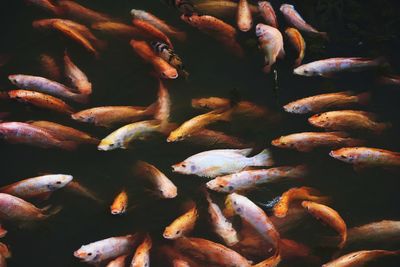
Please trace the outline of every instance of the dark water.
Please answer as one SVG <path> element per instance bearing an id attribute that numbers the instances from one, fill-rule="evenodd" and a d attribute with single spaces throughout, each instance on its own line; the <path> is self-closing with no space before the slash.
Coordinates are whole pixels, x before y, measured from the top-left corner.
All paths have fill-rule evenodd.
<path id="1" fill-rule="evenodd" d="M 83 147 L 74 152 L 38 149 L 19 145 L 1 144 L 1 185 L 43 173 L 61 173 L 72 174 L 74 178 L 97 193 L 105 201 L 104 205 L 61 191 L 54 194 L 48 203 L 64 206 L 61 213 L 38 225 L 22 229 L 6 224 L 9 233 L 4 240 L 11 248 L 14 256 L 9 261 L 9 266 L 84 266 L 72 256 L 73 251 L 85 244 L 108 237 L 140 231 L 149 231 L 156 243 L 163 242 L 161 234 L 165 226 L 181 213 L 179 206 L 188 199 L 198 199 L 198 187 L 206 181 L 200 178 L 171 174 L 170 166 L 193 154 L 207 149 L 181 144 L 167 144 L 161 139 L 137 145 L 133 150 L 101 152 L 92 147 Z M 237 90 L 242 99 L 251 101 L 282 114 L 282 122 L 272 124 L 261 120 L 236 121 L 231 124 L 219 124 L 214 127 L 255 143 L 261 148 L 268 145 L 273 138 L 281 135 L 314 129 L 307 124 L 307 117 L 284 114 L 281 109 L 282 104 L 303 97 L 319 93 L 347 90 L 358 92 L 371 91 L 372 103 L 365 109 L 378 113 L 381 119 L 393 123 L 393 129 L 383 136 L 367 137 L 369 146 L 400 151 L 399 131 L 400 89 L 375 84 L 376 73 L 353 74 L 334 79 L 296 77 L 291 74 L 291 55 L 289 47 L 287 60 L 277 63 L 279 87 L 276 92 L 272 76 L 261 73 L 263 55 L 258 51 L 253 31 L 238 37 L 246 52 L 246 58 L 241 60 L 235 58 L 211 38 L 180 21 L 178 12 L 160 0 L 78 1 L 96 10 L 104 12 L 129 23 L 129 11 L 133 8 L 149 11 L 188 33 L 188 42 L 175 44 L 175 50 L 183 59 L 191 75 L 188 81 L 181 79 L 166 82 L 172 99 L 172 121 L 180 123 L 200 113 L 190 108 L 190 98 L 213 96 L 229 97 L 233 89 Z M 87 106 L 75 105 L 77 109 L 105 105 L 147 105 L 156 100 L 157 81 L 148 74 L 150 70 L 132 51 L 127 41 L 98 35 L 109 41 L 109 46 L 97 61 L 76 45 L 56 34 L 37 32 L 31 29 L 32 20 L 49 16 L 45 13 L 18 0 L 3 1 L 0 11 L 1 33 L 0 51 L 14 55 L 9 64 L 0 69 L 0 90 L 12 89 L 6 75 L 16 73 L 41 74 L 37 58 L 42 53 L 50 53 L 59 58 L 67 46 L 73 59 L 87 74 L 93 84 L 93 94 Z M 372 170 L 357 174 L 350 166 L 330 158 L 326 150 L 318 150 L 307 154 L 271 148 L 278 165 L 306 163 L 312 170 L 303 182 L 266 186 L 248 195 L 252 200 L 263 202 L 270 200 L 293 186 L 311 185 L 335 200 L 332 205 L 343 217 L 349 227 L 385 219 L 400 220 L 399 175 L 381 170 Z M 399 2 L 395 0 L 368 1 L 354 0 L 291 1 L 311 24 L 329 33 L 332 41 L 325 43 L 307 38 L 306 62 L 332 56 L 386 56 L 395 71 L 399 72 L 400 22 Z M 145 193 L 141 184 L 129 171 L 136 159 L 148 161 L 164 172 L 179 187 L 179 196 L 172 200 L 156 200 Z M 67 117 L 27 107 L 19 103 L 3 102 L 0 111 L 12 111 L 10 120 L 21 121 L 37 119 L 51 120 L 85 130 L 100 138 L 106 136 L 109 131 L 74 122 Z M 334 251 L 320 247 L 320 236 L 334 234 L 311 218 L 287 236 L 311 246 L 324 263 Z M 107 206 L 121 189 L 126 187 L 132 203 L 139 207 L 125 216 L 112 217 Z M 203 214 L 194 235 L 213 239 Z M 399 249 L 399 243 L 392 245 L 367 246 L 362 244 L 349 250 L 380 248 Z M 367 266 L 400 266 L 400 260 L 391 258 Z M 296 261 L 282 264 L 282 266 L 320 266 Z M 282 1 L 271 1 L 277 10 Z"/>

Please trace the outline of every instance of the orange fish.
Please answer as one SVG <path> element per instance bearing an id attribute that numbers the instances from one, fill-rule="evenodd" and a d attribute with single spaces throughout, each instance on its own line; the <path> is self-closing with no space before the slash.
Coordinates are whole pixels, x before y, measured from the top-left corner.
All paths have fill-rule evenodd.
<path id="1" fill-rule="evenodd" d="M 92 10 L 81 5 L 74 1 L 64 0 L 60 0 L 62 1 L 58 1 L 58 5 L 63 14 L 69 17 L 76 19 L 85 23 L 91 23 L 103 21 L 110 21 L 112 20 L 108 15 Z"/>
<path id="2" fill-rule="evenodd" d="M 126 212 L 128 204 L 128 196 L 125 190 L 122 190 L 115 198 L 111 206 L 110 205 L 111 214 L 116 215 L 124 214 Z"/>
<path id="3" fill-rule="evenodd" d="M 381 250 L 362 250 L 364 251 L 359 251 L 347 254 L 336 259 L 332 261 L 322 265 L 322 267 L 359 267 L 364 266 L 369 262 L 385 256 L 391 256 L 400 255 L 400 250 L 395 251 Z"/>
<path id="4" fill-rule="evenodd" d="M 288 39 L 291 44 L 295 49 L 297 51 L 298 55 L 297 59 L 295 61 L 294 67 L 296 67 L 300 66 L 305 55 L 306 44 L 301 34 L 297 29 L 293 28 L 288 28 L 284 31 Z"/>
<path id="5" fill-rule="evenodd" d="M 166 35 L 161 31 L 157 28 L 151 24 L 143 20 L 137 19 L 132 19 L 132 24 L 138 29 L 146 36 L 147 36 L 154 41 L 157 40 L 165 42 L 167 44 L 172 48 L 173 48 L 173 46 L 170 40 L 167 35 Z"/>
<path id="6" fill-rule="evenodd" d="M 247 0 L 239 0 L 238 4 L 237 17 L 237 23 L 238 27 L 241 31 L 246 32 L 250 30 L 252 28 L 253 24 L 252 14 L 250 8 L 249 4 Z"/>

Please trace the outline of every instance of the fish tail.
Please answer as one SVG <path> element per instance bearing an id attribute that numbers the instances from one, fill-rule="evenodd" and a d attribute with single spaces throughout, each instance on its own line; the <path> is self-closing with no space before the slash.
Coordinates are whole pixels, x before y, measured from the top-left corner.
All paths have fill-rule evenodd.
<path id="1" fill-rule="evenodd" d="M 265 65 L 263 68 L 263 72 L 268 73 L 272 72 L 271 71 L 271 67 L 272 69 L 271 65 Z"/>
<path id="2" fill-rule="evenodd" d="M 101 142 L 100 141 L 99 139 L 94 137 L 90 137 L 88 140 L 89 143 L 92 144 L 97 145 Z"/>
<path id="3" fill-rule="evenodd" d="M 379 67 L 385 68 L 389 68 L 390 67 L 390 63 L 388 61 L 385 57 L 380 57 L 373 59 L 373 61 L 371 62 L 375 63 L 373 64 Z"/>
<path id="4" fill-rule="evenodd" d="M 230 121 L 232 116 L 233 110 L 234 109 L 230 109 L 225 111 L 221 113 L 220 114 L 219 119 L 222 121 Z"/>
<path id="5" fill-rule="evenodd" d="M 319 32 L 319 34 L 318 35 L 323 39 L 327 41 L 331 40 L 330 39 L 327 32 Z"/>
<path id="6" fill-rule="evenodd" d="M 379 134 L 381 134 L 388 129 L 392 127 L 392 124 L 390 123 L 377 123 L 375 129 L 374 128 L 374 133 Z"/>
<path id="7" fill-rule="evenodd" d="M 79 103 L 86 104 L 88 101 L 88 95 L 82 94 L 76 94 L 77 95 L 73 95 L 71 98 L 75 101 Z"/>
<path id="8" fill-rule="evenodd" d="M 76 149 L 78 145 L 79 144 L 73 141 L 59 141 L 59 143 L 58 147 L 62 149 L 64 149 L 68 151 L 72 151 Z"/>
<path id="9" fill-rule="evenodd" d="M 58 213 L 62 210 L 63 207 L 61 206 L 57 206 L 53 207 L 50 205 L 48 206 L 47 206 L 41 209 L 42 213 L 44 214 L 44 218 L 47 218 L 54 215 Z"/>
<path id="10" fill-rule="evenodd" d="M 253 162 L 253 166 L 272 166 L 274 163 L 270 151 L 267 149 L 265 149 L 253 157 L 252 158 Z"/>
<path id="11" fill-rule="evenodd" d="M 174 32 L 173 37 L 179 41 L 183 42 L 186 41 L 187 37 L 186 33 L 184 32 L 176 31 L 178 32 Z"/>
<path id="12" fill-rule="evenodd" d="M 363 92 L 365 93 L 358 94 L 357 97 L 357 102 L 361 105 L 367 105 L 369 103 L 370 99 L 371 96 L 369 92 Z"/>

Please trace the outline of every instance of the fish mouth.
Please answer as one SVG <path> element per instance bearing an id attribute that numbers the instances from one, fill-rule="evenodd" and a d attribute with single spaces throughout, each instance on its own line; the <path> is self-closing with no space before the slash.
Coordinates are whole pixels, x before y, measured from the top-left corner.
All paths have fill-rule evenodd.
<path id="1" fill-rule="evenodd" d="M 338 154 L 337 156 L 337 153 L 333 150 L 329 152 L 329 155 L 334 158 L 337 158 Z"/>
<path id="2" fill-rule="evenodd" d="M 111 214 L 114 215 L 118 215 L 122 213 L 120 210 L 111 210 Z"/>

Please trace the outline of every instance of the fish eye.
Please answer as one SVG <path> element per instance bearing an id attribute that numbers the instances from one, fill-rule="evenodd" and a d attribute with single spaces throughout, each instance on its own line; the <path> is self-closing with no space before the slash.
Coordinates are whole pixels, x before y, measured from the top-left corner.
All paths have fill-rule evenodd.
<path id="1" fill-rule="evenodd" d="M 181 167 L 186 168 L 186 164 L 182 164 Z"/>
<path id="2" fill-rule="evenodd" d="M 341 158 L 346 159 L 347 157 L 345 155 L 341 155 Z"/>
<path id="3" fill-rule="evenodd" d="M 180 232 L 182 231 L 178 230 L 177 229 L 176 234 L 180 234 Z"/>
<path id="4" fill-rule="evenodd" d="M 57 181 L 56 184 L 61 184 L 61 181 Z"/>
<path id="5" fill-rule="evenodd" d="M 93 254 L 90 252 L 86 255 L 91 256 Z"/>

